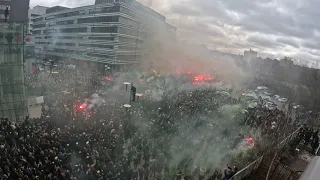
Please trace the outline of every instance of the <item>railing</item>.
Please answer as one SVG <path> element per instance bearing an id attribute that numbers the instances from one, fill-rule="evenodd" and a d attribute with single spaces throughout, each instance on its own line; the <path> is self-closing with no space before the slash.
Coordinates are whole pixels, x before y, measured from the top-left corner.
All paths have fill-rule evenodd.
<path id="1" fill-rule="evenodd" d="M 263 159 L 263 156 L 261 156 L 261 157 L 243 169 L 241 170 L 233 176 L 231 180 L 240 180 L 246 177 L 256 170 L 260 165 Z"/>
<path id="2" fill-rule="evenodd" d="M 275 163 L 275 161 L 280 155 L 281 157 L 281 153 L 280 153 L 285 146 L 286 145 L 289 143 L 298 135 L 300 128 L 299 128 L 291 134 L 277 145 L 275 148 L 276 152 L 270 166 L 269 167 L 267 175 L 266 180 L 268 180 L 274 163 Z"/>
<path id="3" fill-rule="evenodd" d="M 258 169 L 263 159 L 263 156 L 261 157 L 246 167 L 241 170 L 233 176 L 231 180 L 240 180 L 248 176 L 253 172 Z M 295 138 L 298 133 L 300 128 L 299 128 L 290 135 L 278 144 L 275 149 L 281 149 Z M 268 174 L 269 176 L 269 171 Z"/>

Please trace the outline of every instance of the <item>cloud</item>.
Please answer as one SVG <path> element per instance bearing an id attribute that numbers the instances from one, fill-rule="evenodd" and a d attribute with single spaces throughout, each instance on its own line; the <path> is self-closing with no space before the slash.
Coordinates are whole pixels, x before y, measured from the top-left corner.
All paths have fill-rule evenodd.
<path id="1" fill-rule="evenodd" d="M 174 15 L 175 18 L 172 22 L 170 18 L 168 19 L 182 31 L 194 32 L 195 36 L 200 36 L 199 32 L 203 31 L 203 27 L 197 25 L 197 24 L 206 23 L 207 27 L 211 27 L 211 29 L 219 29 L 219 34 L 215 37 L 213 32 L 210 39 L 221 38 L 221 32 L 225 41 L 212 41 L 211 47 L 217 47 L 217 49 L 248 49 L 253 48 L 257 50 L 262 54 L 266 54 L 271 52 L 279 57 L 290 54 L 298 58 L 306 57 L 306 59 L 319 60 L 320 44 L 316 42 L 320 41 L 320 25 L 317 21 L 317 17 L 319 17 L 320 13 L 317 8 L 320 4 L 320 1 L 314 0 L 308 1 L 296 0 L 298 1 L 285 0 L 281 1 L 271 0 L 259 0 L 255 1 L 249 0 L 240 0 L 236 1 L 232 0 L 204 0 L 200 1 L 192 0 L 188 0 L 181 4 L 176 3 L 171 5 L 170 11 L 165 13 L 168 15 Z M 181 16 L 192 18 L 197 18 L 198 23 L 190 23 L 188 27 L 184 26 L 174 20 Z M 227 41 L 233 43 L 224 43 Z M 203 42 L 197 42 L 200 44 Z"/>
<path id="2" fill-rule="evenodd" d="M 252 48 L 259 51 L 259 54 L 266 54 L 271 52 L 279 57 L 290 54 L 298 58 L 304 58 L 315 61 L 320 59 L 320 43 L 320 25 L 318 22 L 320 1 L 316 0 L 310 0 L 306 1 L 302 0 L 284 0 L 280 1 L 276 0 L 200 0 L 138 0 L 168 17 L 167 21 L 177 27 L 181 38 L 191 40 L 198 44 L 205 44 L 210 47 L 215 47 L 218 49 L 226 49 L 226 51 L 242 50 Z M 46 1 L 40 0 L 31 0 L 31 6 L 38 4 L 50 6 L 59 4 L 72 7 L 83 5 L 93 4 L 95 0 L 50 0 Z"/>
<path id="3" fill-rule="evenodd" d="M 33 7 L 37 5 L 45 6 L 50 7 L 60 5 L 60 6 L 73 7 L 77 7 L 81 6 L 90 5 L 94 4 L 95 0 L 46 0 L 48 1 L 40 0 L 30 0 L 30 7 Z"/>

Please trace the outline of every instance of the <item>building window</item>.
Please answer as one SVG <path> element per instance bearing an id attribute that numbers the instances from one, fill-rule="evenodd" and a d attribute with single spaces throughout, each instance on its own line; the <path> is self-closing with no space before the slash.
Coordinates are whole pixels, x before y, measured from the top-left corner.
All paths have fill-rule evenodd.
<path id="1" fill-rule="evenodd" d="M 133 30 L 124 28 L 119 28 L 119 33 L 122 34 L 129 35 L 137 37 L 145 37 L 146 33 L 144 32 L 137 32 L 137 30 Z"/>
<path id="2" fill-rule="evenodd" d="M 57 43 L 54 45 L 59 46 L 69 46 L 74 47 L 77 45 L 74 43 Z"/>
<path id="3" fill-rule="evenodd" d="M 39 24 L 35 25 L 32 25 L 33 28 L 41 28 L 46 27 L 46 24 Z"/>
<path id="4" fill-rule="evenodd" d="M 88 39 L 93 40 L 103 40 L 110 41 L 114 41 L 114 38 L 112 37 L 88 37 Z"/>
<path id="5" fill-rule="evenodd" d="M 41 18 L 36 18 L 31 21 L 35 22 L 38 22 L 43 21 L 43 17 L 39 17 Z"/>
<path id="6" fill-rule="evenodd" d="M 71 12 L 59 14 L 55 15 L 55 18 L 62 18 L 67 17 L 76 16 L 80 15 L 80 12 L 78 11 L 74 11 L 76 12 Z"/>
<path id="7" fill-rule="evenodd" d="M 136 55 L 118 55 L 118 58 L 116 59 L 121 60 L 128 61 L 132 61 L 136 59 L 139 59 L 141 57 L 138 55 L 134 56 Z"/>
<path id="8" fill-rule="evenodd" d="M 87 28 L 86 27 L 82 27 L 80 28 L 70 28 L 62 29 L 61 28 L 60 33 L 82 33 L 87 32 Z"/>
<path id="9" fill-rule="evenodd" d="M 143 40 L 137 39 L 139 40 L 136 39 L 124 37 L 119 37 L 119 41 L 121 42 L 132 43 L 136 43 L 140 44 L 143 43 Z"/>
<path id="10" fill-rule="evenodd" d="M 117 33 L 118 31 L 118 27 L 92 27 L 91 30 L 93 33 Z"/>
<path id="11" fill-rule="evenodd" d="M 32 32 L 34 35 L 39 34 L 41 34 L 41 30 L 33 30 Z"/>
<path id="12" fill-rule="evenodd" d="M 119 20 L 119 16 L 102 16 L 104 17 L 99 17 L 83 18 L 78 20 L 78 22 L 79 24 L 86 23 L 104 22 L 118 22 Z"/>
<path id="13" fill-rule="evenodd" d="M 105 13 L 109 13 L 120 12 L 120 7 L 118 6 L 114 6 L 112 7 L 107 7 L 99 8 L 91 9 L 89 10 L 89 14 Z"/>
<path id="14" fill-rule="evenodd" d="M 10 6 L 4 5 L 0 5 L 0 10 L 6 10 L 7 6 L 10 11 Z"/>
<path id="15" fill-rule="evenodd" d="M 141 28 L 141 26 L 139 22 L 135 21 L 132 20 L 127 18 L 121 17 L 120 16 L 119 22 L 124 24 L 127 25 L 128 25 L 132 28 L 138 29 L 138 27 Z"/>
<path id="16" fill-rule="evenodd" d="M 74 20 L 69 20 L 67 21 L 62 21 L 56 22 L 56 25 L 65 25 L 74 24 Z"/>
<path id="17" fill-rule="evenodd" d="M 114 46 L 113 45 L 109 45 L 97 44 L 79 44 L 79 46 L 88 47 L 104 48 L 107 49 L 114 49 Z"/>
<path id="18" fill-rule="evenodd" d="M 88 53 L 87 55 L 89 56 L 101 58 L 107 58 L 111 59 L 112 57 L 108 55 L 104 54 Z"/>

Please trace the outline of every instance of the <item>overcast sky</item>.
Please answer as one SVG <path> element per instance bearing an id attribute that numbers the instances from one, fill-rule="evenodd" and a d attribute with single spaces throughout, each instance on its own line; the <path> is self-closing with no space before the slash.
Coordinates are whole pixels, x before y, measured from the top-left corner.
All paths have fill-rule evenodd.
<path id="1" fill-rule="evenodd" d="M 270 56 L 275 55 L 279 57 L 284 56 L 290 56 L 299 59 L 320 60 L 320 24 L 317 19 L 320 15 L 318 8 L 320 5 L 320 0 L 139 0 L 166 16 L 169 22 L 178 28 L 180 38 L 189 40 L 201 44 L 206 44 L 209 48 L 234 53 L 243 53 L 243 50 L 250 48 L 257 51 L 263 56 Z M 53 6 L 54 5 L 65 5 L 71 7 L 93 4 L 95 0 L 31 0 L 31 7 L 35 5 Z"/>

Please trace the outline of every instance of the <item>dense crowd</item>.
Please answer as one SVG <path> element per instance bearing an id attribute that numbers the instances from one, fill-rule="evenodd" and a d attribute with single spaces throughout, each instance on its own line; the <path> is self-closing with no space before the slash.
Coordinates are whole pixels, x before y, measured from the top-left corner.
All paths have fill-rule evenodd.
<path id="1" fill-rule="evenodd" d="M 246 108 L 243 104 L 241 98 L 236 98 L 212 88 L 181 90 L 177 88 L 168 88 L 154 89 L 150 91 L 164 91 L 164 93 L 157 94 L 160 98 L 149 96 L 135 103 L 130 110 L 126 109 L 120 104 L 109 102 L 93 106 L 89 111 L 78 110 L 77 106 L 83 98 L 97 91 L 100 85 L 88 77 L 69 76 L 69 78 L 59 75 L 50 80 L 39 83 L 46 87 L 47 91 L 56 94 L 43 105 L 41 118 L 31 119 L 16 124 L 6 119 L 1 119 L 1 143 L 1 173 L 4 179 L 123 179 L 182 179 L 192 179 L 196 177 L 202 179 L 230 179 L 237 171 L 255 159 L 265 148 L 272 147 L 272 140 L 280 140 L 295 129 L 296 125 L 289 125 L 288 120 L 284 113 L 278 110 L 271 111 L 259 106 L 252 108 Z M 240 147 L 246 137 L 253 137 L 254 147 L 248 146 Z M 232 163 L 235 167 L 228 166 L 224 171 L 220 169 L 227 163 Z M 61 91 L 71 90 L 70 94 Z M 119 89 L 114 89 L 115 93 L 119 93 Z M 91 83 L 78 83 L 82 81 Z M 261 146 L 266 143 L 268 147 Z M 38 82 L 40 77 L 36 77 Z M 54 81 L 53 86 L 50 81 Z"/>

